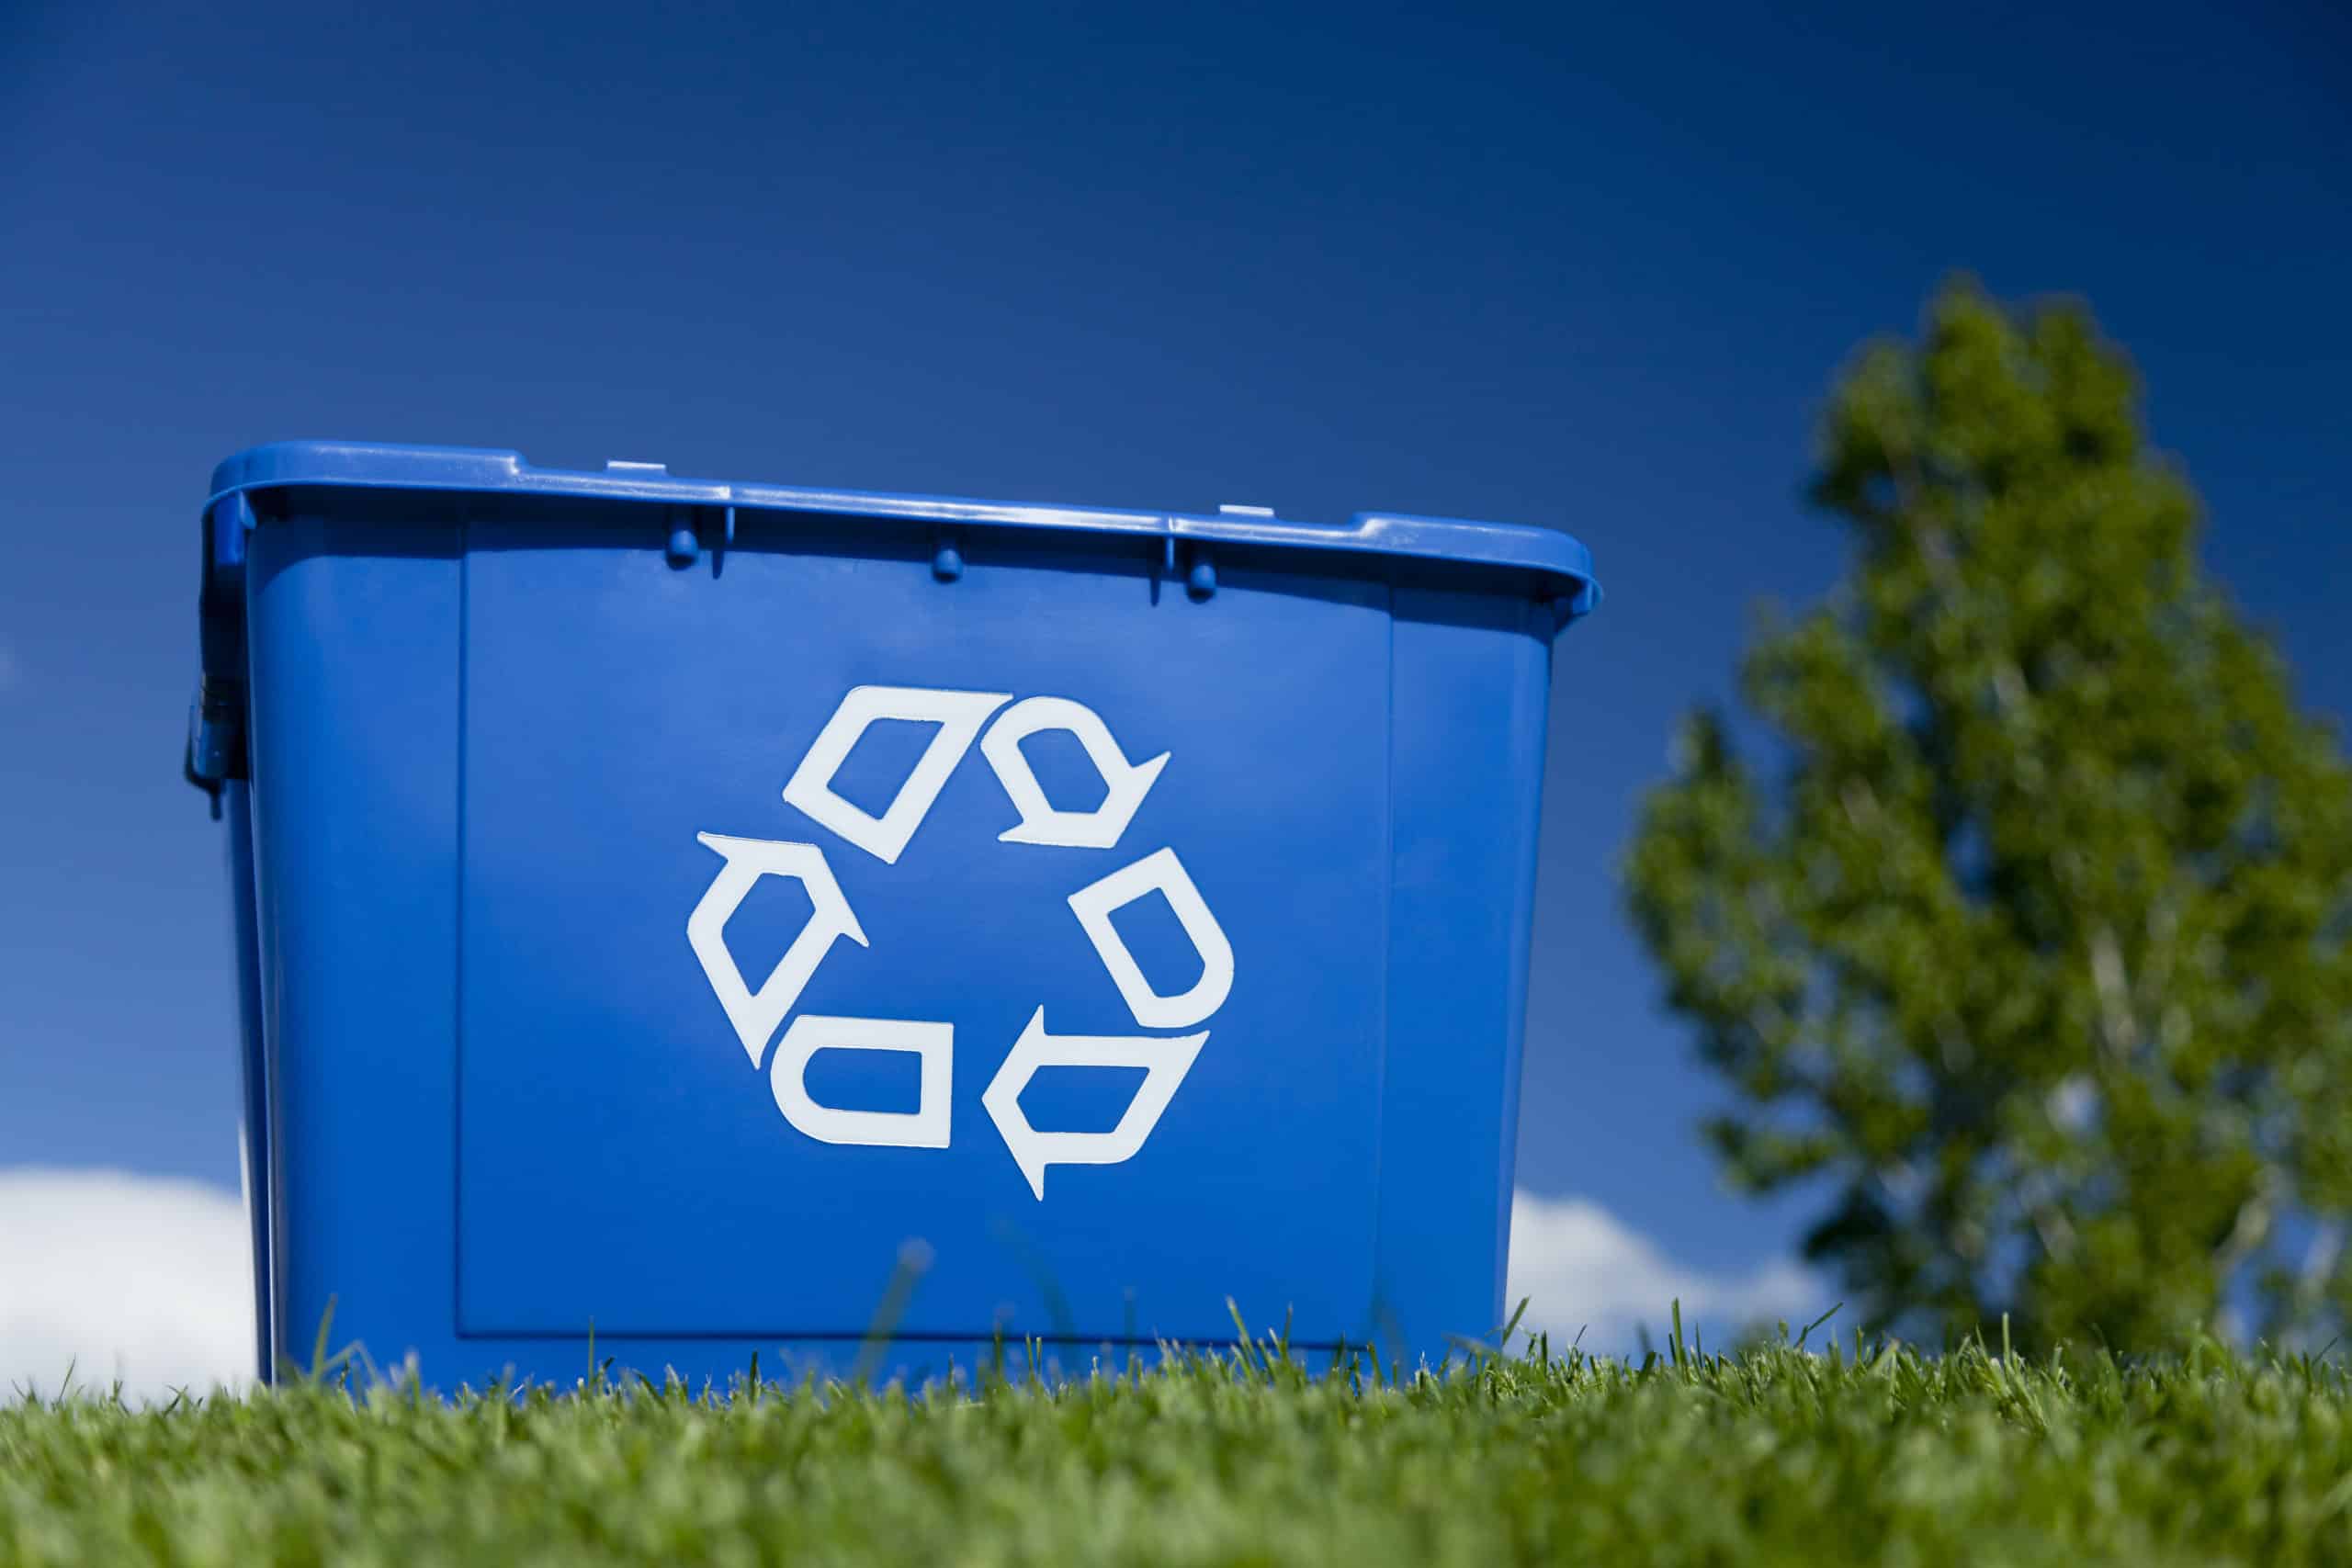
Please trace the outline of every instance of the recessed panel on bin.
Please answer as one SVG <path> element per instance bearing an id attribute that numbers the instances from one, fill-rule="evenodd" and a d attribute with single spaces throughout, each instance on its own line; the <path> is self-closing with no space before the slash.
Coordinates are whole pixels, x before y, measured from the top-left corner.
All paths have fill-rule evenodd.
<path id="1" fill-rule="evenodd" d="M 1233 570 L 1199 603 L 1136 541 L 967 542 L 961 580 L 939 581 L 923 534 L 883 521 L 743 518 L 738 547 L 679 569 L 650 545 L 659 510 L 624 520 L 477 522 L 468 530 L 465 594 L 458 1255 L 459 1328 L 473 1335 L 856 1336 L 902 1269 L 916 1280 L 901 1334 L 1225 1337 L 1227 1299 L 1311 1340 L 1376 1328 L 1373 1292 L 1389 829 L 1389 591 L 1378 581 Z"/>

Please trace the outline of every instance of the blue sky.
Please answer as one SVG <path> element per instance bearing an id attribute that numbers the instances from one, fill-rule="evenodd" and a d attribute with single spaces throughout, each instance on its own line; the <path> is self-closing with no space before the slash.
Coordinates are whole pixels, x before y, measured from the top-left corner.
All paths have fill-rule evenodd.
<path id="1" fill-rule="evenodd" d="M 645 458 L 708 477 L 1192 509 L 1239 501 L 1313 518 L 1377 508 L 1559 525 L 1594 548 L 1611 603 L 1558 649 L 1519 1169 L 1530 1191 L 1584 1201 L 1688 1270 L 1740 1278 L 1786 1258 L 1806 1204 L 1757 1207 L 1725 1194 L 1691 1131 L 1713 1100 L 1620 917 L 1611 868 L 1680 710 L 1724 691 L 1756 600 L 1817 595 L 1840 568 L 1839 536 L 1799 503 L 1813 412 L 1837 365 L 1866 335 L 1909 329 L 1939 276 L 1967 267 L 2000 294 L 2080 293 L 2143 367 L 2153 427 L 2209 502 L 2208 560 L 2287 649 L 2312 706 L 2352 714 L 2352 527 L 2343 367 L 2352 363 L 2352 24 L 2318 4 L 2094 8 L 1623 7 L 673 6 L 657 9 L 40 6 L 0 0 L 0 356 L 14 558 L 0 578 L 0 1167 L 113 1167 L 234 1187 L 233 1005 L 220 833 L 175 771 L 195 663 L 194 519 L 212 462 L 256 441 L 314 435 L 513 446 L 543 465 Z"/>

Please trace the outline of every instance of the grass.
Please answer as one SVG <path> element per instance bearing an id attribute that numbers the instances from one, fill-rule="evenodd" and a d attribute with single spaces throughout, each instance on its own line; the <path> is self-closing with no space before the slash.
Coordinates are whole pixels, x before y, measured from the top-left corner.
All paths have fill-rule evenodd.
<path id="1" fill-rule="evenodd" d="M 1973 1345 L 1942 1358 L 1853 1341 L 1810 1352 L 1787 1344 L 1721 1357 L 1685 1350 L 1678 1333 L 1666 1354 L 1629 1364 L 1547 1347 L 1399 1377 L 1369 1363 L 1311 1371 L 1270 1340 L 1051 1383 L 991 1374 L 911 1393 L 741 1382 L 724 1393 L 634 1381 L 435 1399 L 411 1387 L 306 1382 L 258 1395 L 138 1410 L 90 1395 L 0 1404 L 0 1563 L 2352 1563 L 2352 1389 L 2335 1363 L 2307 1357 L 2241 1359 L 2210 1344 L 2160 1365 L 2066 1356 L 2034 1365 Z"/>

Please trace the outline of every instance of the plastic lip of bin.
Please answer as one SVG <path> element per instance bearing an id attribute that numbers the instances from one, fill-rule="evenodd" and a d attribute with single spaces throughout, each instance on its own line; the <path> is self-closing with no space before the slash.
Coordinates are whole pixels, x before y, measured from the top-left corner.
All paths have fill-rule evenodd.
<path id="1" fill-rule="evenodd" d="M 734 507 L 769 511 L 1166 537 L 1176 540 L 1350 551 L 1521 569 L 1554 581 L 1564 622 L 1597 610 L 1602 596 L 1585 545 L 1553 528 L 1378 513 L 1358 513 L 1344 525 L 1304 524 L 1275 518 L 1270 509 L 1231 507 L 1205 515 L 1003 502 L 907 494 L 709 481 L 672 477 L 663 464 L 617 459 L 596 472 L 535 468 L 516 452 L 497 449 L 306 441 L 259 446 L 224 460 L 214 469 L 207 512 L 224 499 L 292 486 L 496 493 L 654 502 L 688 507 Z"/>
<path id="2" fill-rule="evenodd" d="M 1065 1348 L 1231 1340 L 1227 1301 L 1310 1349 L 1347 1343 L 1432 1360 L 1499 1323 L 1552 637 L 1600 602 L 1585 547 L 1553 529 L 1377 513 L 1317 525 L 1240 506 L 1195 516 L 696 480 L 641 462 L 562 472 L 495 450 L 289 442 L 220 464 L 204 513 L 203 666 L 185 768 L 230 814 L 263 1359 L 303 1361 L 324 1313 L 382 1364 L 415 1352 L 429 1382 L 579 1375 L 587 1352 L 723 1382 L 758 1350 L 830 1366 L 887 1339 L 872 1371 L 920 1376 L 982 1358 L 999 1335 Z M 864 744 L 870 720 L 929 738 L 893 757 Z"/>

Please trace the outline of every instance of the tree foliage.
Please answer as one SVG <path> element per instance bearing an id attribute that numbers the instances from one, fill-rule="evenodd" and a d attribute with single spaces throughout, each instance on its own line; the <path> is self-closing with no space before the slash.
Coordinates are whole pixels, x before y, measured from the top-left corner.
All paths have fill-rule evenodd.
<path id="1" fill-rule="evenodd" d="M 2199 570 L 2194 492 L 2146 444 L 2132 370 L 2076 305 L 2007 310 L 1962 280 L 1934 300 L 1919 342 L 1872 344 L 1841 376 L 1824 418 L 1812 497 L 1851 529 L 1853 568 L 1825 604 L 1769 628 L 1745 660 L 1741 685 L 1763 737 L 1750 761 L 1720 712 L 1687 719 L 1670 777 L 1647 796 L 1628 868 L 1629 904 L 1705 1063 L 1736 1091 L 1736 1109 L 1707 1129 L 1735 1180 L 1756 1191 L 1801 1186 L 1833 1193 L 1805 1245 L 1882 1325 L 1963 1334 L 2006 1312 L 2030 1341 L 2098 1337 L 2119 1350 L 2177 1344 L 2188 1329 L 2240 1323 L 2266 1334 L 2332 1329 L 2352 1299 L 2341 1231 L 2352 1203 L 2352 779 L 2333 733 L 2297 710 L 2281 661 Z"/>

